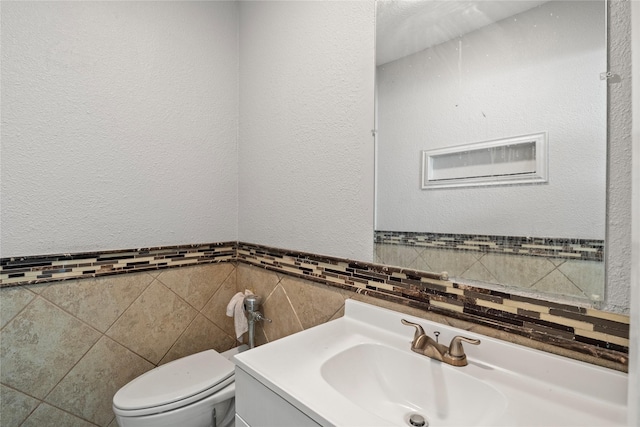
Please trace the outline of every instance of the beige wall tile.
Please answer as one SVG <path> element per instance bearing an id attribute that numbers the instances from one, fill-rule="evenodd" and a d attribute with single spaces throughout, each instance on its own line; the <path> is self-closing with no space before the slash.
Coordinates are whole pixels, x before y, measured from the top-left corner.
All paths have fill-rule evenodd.
<path id="1" fill-rule="evenodd" d="M 195 317 L 197 311 L 156 279 L 125 312 L 106 333 L 110 337 L 156 365 L 167 352 Z"/>
<path id="2" fill-rule="evenodd" d="M 25 285 L 24 287 L 30 291 L 34 293 L 39 295 L 41 292 L 49 286 L 49 283 L 38 283 L 40 284 Z"/>
<path id="3" fill-rule="evenodd" d="M 567 261 L 567 259 L 561 258 L 546 258 L 557 267 L 561 265 L 565 262 Z"/>
<path id="4" fill-rule="evenodd" d="M 466 279 L 479 281 L 492 283 L 496 283 L 497 279 L 488 271 L 480 261 L 473 264 L 465 271 L 459 277 Z"/>
<path id="5" fill-rule="evenodd" d="M 177 359 L 209 349 L 213 349 L 220 353 L 230 349 L 235 346 L 235 339 L 230 336 L 212 322 L 199 313 L 194 320 L 176 342 L 166 355 L 165 355 L 159 364 L 164 364 Z"/>
<path id="6" fill-rule="evenodd" d="M 262 322 L 262 326 L 267 340 L 270 342 L 303 330 L 303 328 L 283 288 L 279 284 L 270 295 L 263 303 L 263 314 L 273 321 L 270 323 L 266 322 Z"/>
<path id="7" fill-rule="evenodd" d="M 17 391 L 6 386 L 0 385 L 0 424 L 7 427 L 19 426 L 38 405 L 40 401 Z"/>
<path id="8" fill-rule="evenodd" d="M 0 332 L 2 345 L 0 351 L 2 366 L 0 377 L 3 383 L 38 398 L 43 398 L 101 336 L 98 332 L 42 298 L 38 297 L 32 302 Z"/>
<path id="9" fill-rule="evenodd" d="M 112 406 L 112 399 L 117 390 L 133 379 L 145 372 L 154 368 L 152 364 L 107 337 L 103 336 L 44 400 L 50 404 L 101 426 L 107 426 L 113 417 Z"/>
<path id="10" fill-rule="evenodd" d="M 496 303 L 478 298 L 475 303 L 479 306 L 493 309 L 514 314 L 518 314 L 518 309 L 515 307 L 508 306 L 501 304 Z"/>
<path id="11" fill-rule="evenodd" d="M 555 265 L 545 258 L 529 256 L 520 256 L 496 254 L 485 254 L 480 261 L 497 280 L 501 284 L 509 285 L 519 287 L 529 287 L 535 283 L 555 269 Z"/>
<path id="12" fill-rule="evenodd" d="M 560 295 L 586 298 L 586 295 L 572 282 L 563 274 L 556 269 L 532 285 L 530 289 L 534 289 L 538 291 Z"/>
<path id="13" fill-rule="evenodd" d="M 388 244 L 375 244 L 375 262 L 377 263 L 395 266 L 408 266 L 416 262 L 419 255 L 418 251 L 415 247 L 402 245 Z"/>
<path id="14" fill-rule="evenodd" d="M 233 296 L 237 293 L 236 274 L 231 274 L 217 290 L 202 309 L 201 313 L 211 321 L 219 328 L 223 330 L 226 334 L 235 338 L 234 322 L 233 318 L 226 316 L 226 308 Z"/>
<path id="15" fill-rule="evenodd" d="M 426 259 L 420 255 L 414 260 L 414 261 L 408 264 L 402 266 L 411 269 L 423 271 L 434 271 L 433 269 Z M 423 249 L 419 249 L 420 254 L 425 250 Z"/>
<path id="16" fill-rule="evenodd" d="M 95 425 L 85 420 L 83 420 L 59 409 L 51 406 L 43 402 L 22 425 L 21 427 L 87 427 L 93 426 Z"/>
<path id="17" fill-rule="evenodd" d="M 100 331 L 104 333 L 144 290 L 153 280 L 152 276 L 146 273 L 135 273 L 88 279 L 65 281 L 52 283 L 41 292 L 42 296 Z"/>
<path id="18" fill-rule="evenodd" d="M 448 310 L 461 313 L 463 312 L 463 307 L 458 305 L 451 304 L 444 302 L 435 300 L 431 300 L 429 305 L 442 308 Z"/>
<path id="19" fill-rule="evenodd" d="M 2 289 L 0 294 L 2 314 L 6 324 L 2 333 L 2 378 L 10 387 L 4 387 L 2 420 L 24 419 L 39 401 L 10 388 L 25 386 L 25 392 L 44 399 L 50 390 L 55 389 L 46 399 L 62 412 L 48 405 L 38 409 L 54 415 L 52 424 L 67 412 L 71 423 L 76 422 L 71 413 L 103 426 L 112 421 L 111 398 L 116 390 L 142 372 L 153 367 L 157 358 L 166 361 L 209 348 L 222 352 L 235 345 L 232 319 L 225 316 L 226 305 L 236 290 L 236 275 L 232 263 L 222 270 L 209 265 L 171 270 L 177 278 L 189 278 L 189 295 L 197 294 L 199 277 L 205 278 L 207 287 L 213 270 L 214 279 L 228 270 L 228 276 L 208 301 L 190 299 L 193 304 L 207 307 L 212 319 L 207 319 L 188 304 L 158 280 L 152 286 L 153 274 L 135 273 L 92 279 L 77 280 Z M 107 330 L 120 344 L 105 336 L 91 349 L 101 334 L 83 323 L 82 318 L 100 330 Z M 129 357 L 143 362 L 144 369 L 136 370 L 124 379 L 112 372 L 127 373 L 137 366 Z M 47 416 L 39 412 L 29 421 L 33 426 Z M 167 275 L 163 279 L 182 291 L 180 283 L 170 282 Z M 145 354 L 148 360 L 134 353 L 130 346 Z M 258 333 L 258 342 L 267 342 L 264 333 Z M 28 405 L 26 414 L 20 399 L 21 395 Z M 202 272 L 191 271 L 184 275 L 178 271 L 203 269 Z M 105 381 L 105 374 L 118 383 Z M 224 331 L 217 322 L 228 328 L 231 333 Z M 206 293 L 199 293 L 198 298 L 210 296 Z M 89 337 L 87 345 L 76 350 Z M 23 338 L 29 342 L 14 345 Z M 63 344 L 70 338 L 71 344 Z M 77 356 L 70 358 L 67 352 Z M 78 329 L 75 325 L 85 325 Z"/>
<path id="20" fill-rule="evenodd" d="M 280 277 L 274 272 L 258 267 L 248 265 L 240 262 L 237 267 L 237 291 L 242 292 L 249 288 L 255 294 L 260 296 L 265 300 L 271 293 L 280 280 Z"/>
<path id="21" fill-rule="evenodd" d="M 329 319 L 329 321 L 337 319 L 343 317 L 345 313 L 345 308 L 344 303 L 341 308 Z"/>
<path id="22" fill-rule="evenodd" d="M 6 325 L 11 319 L 27 306 L 28 303 L 34 299 L 36 295 L 25 288 L 17 286 L 19 287 L 0 288 L 0 329 Z"/>
<path id="23" fill-rule="evenodd" d="M 146 272 L 149 274 L 154 278 L 157 278 L 164 270 L 165 269 L 161 269 L 157 270 L 153 270 Z"/>
<path id="24" fill-rule="evenodd" d="M 280 284 L 283 288 L 303 328 L 306 329 L 318 325 L 327 321 L 344 305 L 344 301 L 348 296 L 347 292 L 298 278 L 286 277 L 281 280 Z"/>
<path id="25" fill-rule="evenodd" d="M 593 295 L 597 295 L 604 301 L 605 283 L 605 279 L 604 262 L 588 261 L 568 260 L 557 268 L 561 272 L 585 294 L 589 299 Z"/>
<path id="26" fill-rule="evenodd" d="M 421 256 L 426 260 L 432 271 L 437 272 L 447 271 L 450 276 L 460 275 L 476 262 L 478 259 L 478 253 L 474 252 L 469 252 L 456 250 L 425 248 Z"/>
<path id="27" fill-rule="evenodd" d="M 212 295 L 216 292 L 226 279 L 235 272 L 235 268 L 233 264 L 229 263 L 221 263 L 165 270 L 158 276 L 158 280 L 172 290 L 195 308 L 199 310 L 203 308 Z"/>
<path id="28" fill-rule="evenodd" d="M 602 311 L 590 308 L 586 308 L 586 315 L 614 321 L 619 322 L 625 324 L 630 324 L 630 317 L 627 315 L 619 314 L 610 312 Z"/>
<path id="29" fill-rule="evenodd" d="M 503 304 L 507 306 L 519 308 L 530 311 L 541 313 L 549 313 L 550 310 L 548 306 L 545 306 L 543 301 L 540 301 L 540 305 L 528 303 L 528 302 L 519 301 L 507 299 L 503 299 Z"/>

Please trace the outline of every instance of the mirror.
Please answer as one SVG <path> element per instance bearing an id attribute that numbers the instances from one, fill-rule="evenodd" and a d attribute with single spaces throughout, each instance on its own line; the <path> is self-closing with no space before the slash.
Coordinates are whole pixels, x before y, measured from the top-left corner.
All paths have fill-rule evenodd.
<path id="1" fill-rule="evenodd" d="M 374 262 L 427 271 L 447 271 L 453 280 L 481 287 L 507 288 L 509 292 L 589 302 L 596 306 L 604 297 L 604 251 L 606 196 L 607 84 L 603 72 L 607 70 L 606 7 L 604 1 L 377 1 L 376 144 L 376 221 Z M 546 168 L 546 178 L 527 181 L 509 179 L 537 172 L 535 168 Z M 455 185 L 425 185 L 427 173 L 436 184 L 444 179 Z M 531 142 L 534 136 L 545 143 Z"/>

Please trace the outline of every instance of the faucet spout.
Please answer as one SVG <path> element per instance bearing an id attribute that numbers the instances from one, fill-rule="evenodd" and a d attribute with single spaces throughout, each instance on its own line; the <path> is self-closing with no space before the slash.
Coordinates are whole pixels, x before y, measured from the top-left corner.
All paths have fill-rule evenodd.
<path id="1" fill-rule="evenodd" d="M 435 340 L 430 337 L 426 337 L 425 344 L 421 349 L 411 349 L 414 351 L 422 354 L 426 356 L 440 361 L 445 363 L 445 356 L 448 352 L 448 348 L 444 345 L 436 342 Z"/>

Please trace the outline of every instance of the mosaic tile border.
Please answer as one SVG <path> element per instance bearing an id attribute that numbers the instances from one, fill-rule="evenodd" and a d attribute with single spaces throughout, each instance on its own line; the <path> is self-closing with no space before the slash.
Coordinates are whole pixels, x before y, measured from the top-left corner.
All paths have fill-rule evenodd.
<path id="1" fill-rule="evenodd" d="M 0 259 L 0 287 L 42 283 L 63 280 L 87 278 L 118 274 L 184 266 L 188 265 L 234 261 L 236 254 L 236 242 L 217 243 L 171 246 L 83 253 L 5 258 Z"/>
<path id="2" fill-rule="evenodd" d="M 169 268 L 191 265 L 225 262 L 241 262 L 284 274 L 428 311 L 514 334 L 613 363 L 622 371 L 628 365 L 629 317 L 588 308 L 533 299 L 500 291 L 474 287 L 450 281 L 445 275 L 281 249 L 240 242 L 217 243 L 187 245 L 85 253 L 7 258 L 0 259 L 0 287 L 14 286 Z"/>
<path id="3" fill-rule="evenodd" d="M 238 261 L 281 273 L 294 276 L 398 303 L 511 333 L 552 345 L 612 362 L 622 370 L 628 363 L 629 329 L 629 317 L 588 308 L 533 299 L 500 291 L 474 287 L 449 281 L 446 276 L 425 272 L 291 251 L 239 242 L 237 256 Z"/>
<path id="4" fill-rule="evenodd" d="M 588 240 L 580 239 L 502 236 L 416 232 L 380 231 L 374 231 L 374 242 L 378 244 L 389 244 L 469 251 L 488 252 L 526 256 L 549 257 L 604 262 L 604 240 Z"/>

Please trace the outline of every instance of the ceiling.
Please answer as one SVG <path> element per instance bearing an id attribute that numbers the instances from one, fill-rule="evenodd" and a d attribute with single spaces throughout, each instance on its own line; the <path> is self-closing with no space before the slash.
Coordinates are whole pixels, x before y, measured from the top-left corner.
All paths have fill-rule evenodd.
<path id="1" fill-rule="evenodd" d="M 376 35 L 376 64 L 380 65 L 417 52 L 459 36 L 540 5 L 547 1 L 520 0 L 500 1 L 481 0 L 476 1 L 429 0 L 377 0 Z"/>

